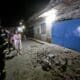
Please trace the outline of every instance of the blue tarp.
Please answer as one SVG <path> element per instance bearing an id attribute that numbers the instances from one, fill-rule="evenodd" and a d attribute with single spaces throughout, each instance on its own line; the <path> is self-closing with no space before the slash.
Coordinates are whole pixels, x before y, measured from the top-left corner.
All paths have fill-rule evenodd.
<path id="1" fill-rule="evenodd" d="M 52 43 L 60 45 L 65 47 L 79 51 L 80 51 L 80 19 L 72 19 L 74 20 L 69 20 L 58 22 L 53 23 L 52 30 Z"/>

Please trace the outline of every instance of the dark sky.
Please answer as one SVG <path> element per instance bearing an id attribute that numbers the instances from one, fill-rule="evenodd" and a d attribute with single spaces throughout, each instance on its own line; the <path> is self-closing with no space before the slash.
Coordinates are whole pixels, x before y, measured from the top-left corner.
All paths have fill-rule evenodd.
<path id="1" fill-rule="evenodd" d="M 5 27 L 8 26 L 13 26 L 17 24 L 21 19 L 27 20 L 31 15 L 34 15 L 32 14 L 41 10 L 47 5 L 50 0 L 0 0 L 0 13 L 1 25 Z"/>

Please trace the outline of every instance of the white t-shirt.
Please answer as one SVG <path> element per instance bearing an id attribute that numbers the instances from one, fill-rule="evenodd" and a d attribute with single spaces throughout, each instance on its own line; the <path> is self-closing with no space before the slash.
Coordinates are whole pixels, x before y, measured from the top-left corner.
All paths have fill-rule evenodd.
<path id="1" fill-rule="evenodd" d="M 14 40 L 14 45 L 16 49 L 20 48 L 21 49 L 22 48 L 21 39 L 21 34 L 14 34 L 13 38 Z"/>

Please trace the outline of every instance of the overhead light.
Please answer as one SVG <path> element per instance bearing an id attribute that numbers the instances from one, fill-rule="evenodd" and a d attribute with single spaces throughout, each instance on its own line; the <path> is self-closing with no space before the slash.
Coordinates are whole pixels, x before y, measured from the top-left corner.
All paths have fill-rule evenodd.
<path id="1" fill-rule="evenodd" d="M 22 27 L 18 27 L 17 29 L 19 32 L 23 32 L 23 31 Z"/>
<path id="2" fill-rule="evenodd" d="M 45 21 L 48 25 L 49 24 L 56 20 L 56 15 L 49 15 L 51 16 L 47 16 L 45 19 Z"/>
<path id="3" fill-rule="evenodd" d="M 57 10 L 56 9 L 52 9 L 50 10 L 46 12 L 45 12 L 38 17 L 44 17 L 51 16 L 57 13 Z"/>
<path id="4" fill-rule="evenodd" d="M 23 31 L 25 28 L 24 24 L 23 26 L 18 27 L 17 29 L 19 32 L 23 32 Z"/>
<path id="5" fill-rule="evenodd" d="M 50 11 L 45 12 L 38 17 L 41 18 L 41 17 L 44 18 L 46 25 L 46 30 L 49 31 L 51 30 L 52 24 L 57 18 L 56 19 L 57 11 L 57 10 L 53 8 L 49 10 Z"/>
<path id="6" fill-rule="evenodd" d="M 43 13 L 43 14 L 38 17 L 41 17 L 45 18 L 45 22 L 48 24 L 49 22 L 49 24 L 56 20 L 57 10 L 56 9 L 52 9 L 48 11 Z"/>

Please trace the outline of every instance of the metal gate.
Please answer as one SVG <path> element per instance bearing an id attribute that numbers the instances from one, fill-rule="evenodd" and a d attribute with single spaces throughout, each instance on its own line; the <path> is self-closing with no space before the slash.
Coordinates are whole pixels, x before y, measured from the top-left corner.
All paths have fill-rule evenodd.
<path id="1" fill-rule="evenodd" d="M 75 19 L 71 20 L 68 20 L 59 22 L 55 22 L 52 27 L 52 33 L 51 31 L 52 35 L 52 43 L 60 45 L 65 47 L 79 51 L 80 51 L 80 19 Z"/>

